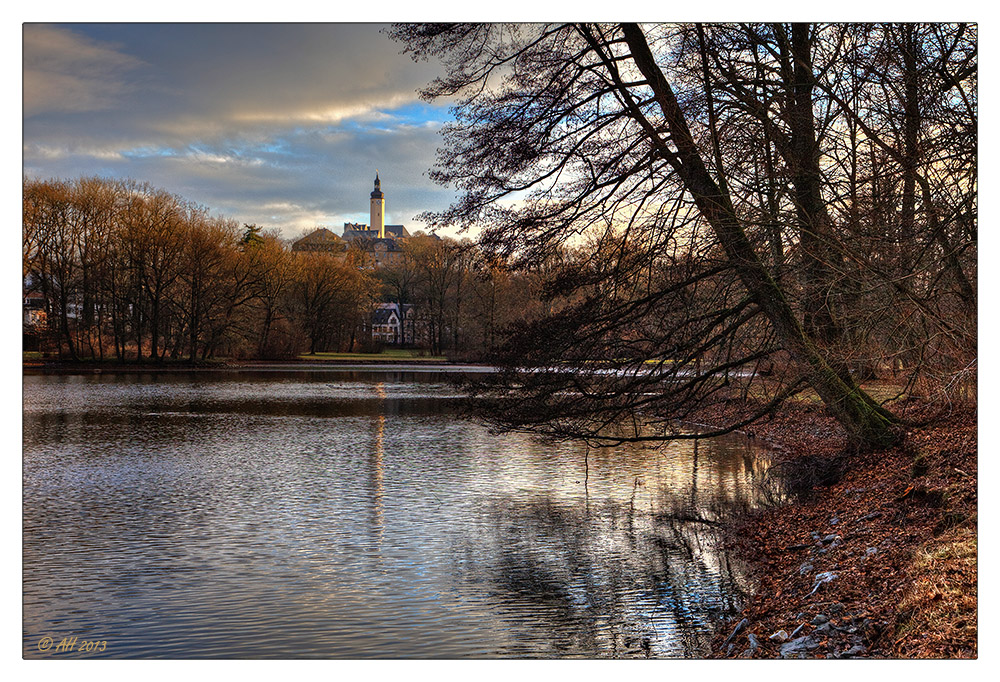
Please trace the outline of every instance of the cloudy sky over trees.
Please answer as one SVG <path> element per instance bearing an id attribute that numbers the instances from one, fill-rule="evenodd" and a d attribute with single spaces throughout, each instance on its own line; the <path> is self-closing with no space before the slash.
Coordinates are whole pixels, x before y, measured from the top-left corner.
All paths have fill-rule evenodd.
<path id="1" fill-rule="evenodd" d="M 72 178 L 84 175 L 138 179 L 178 194 L 237 220 L 280 228 L 288 238 L 321 224 L 339 231 L 344 221 L 368 222 L 367 195 L 377 167 L 387 194 L 387 222 L 420 227 L 413 219 L 419 212 L 444 208 L 454 195 L 425 176 L 440 142 L 438 131 L 450 115 L 446 104 L 427 105 L 418 99 L 417 89 L 437 75 L 437 63 L 413 63 L 377 24 L 35 24 L 23 25 L 23 171 L 30 178 Z"/>

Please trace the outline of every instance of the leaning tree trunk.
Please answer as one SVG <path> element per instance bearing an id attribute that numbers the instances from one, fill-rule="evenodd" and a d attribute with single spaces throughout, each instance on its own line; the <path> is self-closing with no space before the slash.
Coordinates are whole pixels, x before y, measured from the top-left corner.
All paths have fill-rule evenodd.
<path id="1" fill-rule="evenodd" d="M 700 212 L 713 229 L 728 258 L 734 265 L 743 284 L 769 320 L 782 344 L 794 359 L 805 367 L 809 381 L 832 414 L 845 429 L 851 442 L 860 447 L 887 447 L 898 441 L 894 416 L 878 404 L 851 380 L 833 369 L 813 342 L 809 339 L 782 291 L 761 262 L 749 241 L 728 195 L 722 192 L 709 173 L 699 153 L 670 85 L 657 65 L 643 33 L 637 24 L 624 24 L 624 34 L 636 65 L 647 80 L 664 117 L 670 137 L 677 151 L 673 151 L 658 133 L 651 133 L 651 142 L 671 164 L 694 199 Z M 645 126 L 648 132 L 654 128 Z"/>

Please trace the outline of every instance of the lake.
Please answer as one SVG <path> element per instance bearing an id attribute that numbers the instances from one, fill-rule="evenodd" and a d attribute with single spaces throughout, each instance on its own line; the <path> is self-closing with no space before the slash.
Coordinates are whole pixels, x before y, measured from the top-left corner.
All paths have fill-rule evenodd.
<path id="1" fill-rule="evenodd" d="M 578 443 L 543 444 L 523 434 L 496 435 L 457 414 L 459 395 L 445 372 L 400 368 L 230 371 L 24 376 L 23 394 L 23 656 L 30 658 L 264 658 L 703 657 L 716 619 L 734 610 L 741 594 L 751 588 L 746 570 L 718 549 L 718 521 L 732 510 L 755 504 L 755 482 L 766 469 L 766 455 L 742 437 L 593 449 Z"/>

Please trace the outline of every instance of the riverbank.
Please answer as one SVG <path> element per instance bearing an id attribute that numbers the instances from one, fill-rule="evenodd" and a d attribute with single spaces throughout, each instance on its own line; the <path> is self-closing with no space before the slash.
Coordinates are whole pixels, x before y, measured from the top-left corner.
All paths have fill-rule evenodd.
<path id="1" fill-rule="evenodd" d="M 89 374 L 112 373 L 175 373 L 217 371 L 280 370 L 311 370 L 334 369 L 340 370 L 363 369 L 476 372 L 493 371 L 493 367 L 477 364 L 452 362 L 442 357 L 405 357 L 373 355 L 366 357 L 360 354 L 341 354 L 345 357 L 315 357 L 306 355 L 294 360 L 259 361 L 255 360 L 237 361 L 233 360 L 200 362 L 178 361 L 150 362 L 82 361 L 78 362 L 46 359 L 25 359 L 22 364 L 23 374 Z"/>
<path id="2" fill-rule="evenodd" d="M 792 405 L 768 421 L 753 425 L 748 434 L 773 447 L 777 472 L 813 488 L 807 496 L 749 513 L 728 528 L 726 547 L 755 566 L 759 587 L 740 613 L 723 624 L 713 643 L 713 658 L 977 658 L 977 427 L 975 406 L 955 407 L 934 415 L 932 408 L 918 406 L 906 416 L 914 421 L 929 420 L 927 426 L 909 429 L 900 447 L 876 453 L 847 454 L 846 441 L 835 423 L 818 406 Z"/>

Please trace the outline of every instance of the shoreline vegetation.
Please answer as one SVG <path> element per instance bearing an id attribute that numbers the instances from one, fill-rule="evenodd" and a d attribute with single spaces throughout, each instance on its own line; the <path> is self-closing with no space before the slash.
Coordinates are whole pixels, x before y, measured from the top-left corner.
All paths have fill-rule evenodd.
<path id="1" fill-rule="evenodd" d="M 899 411 L 911 424 L 899 445 L 879 451 L 852 451 L 840 427 L 819 405 L 796 401 L 744 432 L 769 447 L 773 462 L 771 472 L 788 499 L 748 512 L 727 526 L 724 545 L 754 568 L 758 588 L 747 599 L 740 613 L 721 623 L 713 642 L 711 658 L 788 658 L 969 659 L 978 657 L 977 565 L 978 513 L 977 482 L 977 408 L 974 401 L 941 405 L 913 398 L 906 400 Z M 723 419 L 724 414 L 705 414 L 704 420 Z"/>
<path id="2" fill-rule="evenodd" d="M 330 353 L 301 354 L 295 359 L 273 360 L 241 360 L 223 359 L 201 360 L 126 361 L 106 360 L 73 360 L 43 357 L 38 353 L 25 352 L 22 365 L 24 373 L 92 373 L 115 372 L 174 372 L 236 370 L 259 368 L 272 368 L 305 369 L 311 366 L 324 365 L 340 367 L 361 365 L 379 367 L 391 365 L 401 365 L 421 367 L 439 365 L 451 367 L 472 366 L 482 366 L 475 363 L 458 362 L 443 356 L 421 354 L 417 351 L 403 350 L 388 350 L 380 353 Z"/>
<path id="3" fill-rule="evenodd" d="M 898 411 L 909 424 L 901 443 L 887 450 L 853 451 L 843 430 L 818 401 L 804 394 L 769 417 L 741 430 L 746 436 L 768 446 L 774 463 L 767 485 L 774 491 L 774 503 L 745 513 L 724 527 L 725 547 L 753 567 L 758 586 L 738 614 L 720 623 L 710 658 L 977 658 L 977 621 L 977 408 L 974 400 L 938 405 L 913 396 L 897 402 Z M 58 361 L 24 353 L 23 373 L 182 372 L 205 370 L 314 369 L 319 366 L 465 369 L 484 370 L 484 365 L 451 362 L 444 356 L 422 356 L 408 350 L 376 354 L 317 353 L 289 361 L 244 361 L 132 363 Z M 723 423 L 746 405 L 722 405 L 702 411 L 698 420 L 706 424 Z M 893 386 L 865 386 L 875 394 L 892 394 Z"/>

